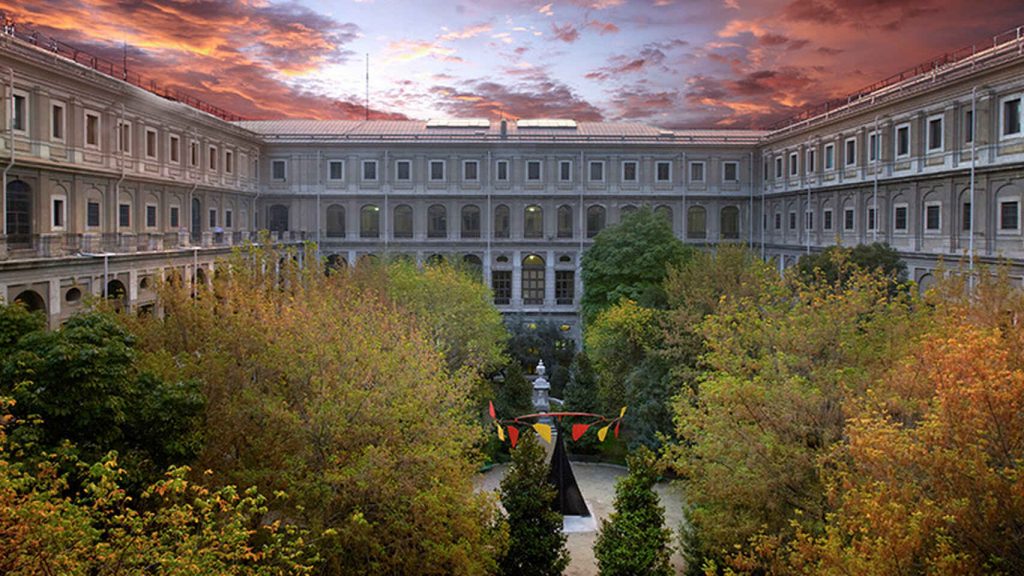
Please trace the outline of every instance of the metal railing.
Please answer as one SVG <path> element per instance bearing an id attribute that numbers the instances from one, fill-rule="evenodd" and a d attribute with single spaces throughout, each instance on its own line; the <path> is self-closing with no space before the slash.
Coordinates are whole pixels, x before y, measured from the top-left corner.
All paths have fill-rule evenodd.
<path id="1" fill-rule="evenodd" d="M 245 118 L 202 100 L 180 90 L 171 87 L 161 86 L 154 81 L 128 69 L 125 63 L 118 64 L 52 37 L 19 25 L 6 13 L 0 10 L 0 19 L 3 23 L 2 31 L 4 35 L 11 36 L 43 50 L 53 53 L 108 76 L 128 83 L 170 100 L 180 102 L 201 111 L 230 122 L 245 120 Z"/>

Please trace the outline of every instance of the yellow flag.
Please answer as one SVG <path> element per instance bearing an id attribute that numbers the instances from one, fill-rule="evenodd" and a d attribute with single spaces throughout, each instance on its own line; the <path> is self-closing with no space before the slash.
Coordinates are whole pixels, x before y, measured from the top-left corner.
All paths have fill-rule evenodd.
<path id="1" fill-rule="evenodd" d="M 599 441 L 603 442 L 605 439 L 607 435 L 610 425 L 609 425 L 602 427 L 598 432 L 598 437 Z"/>
<path id="2" fill-rule="evenodd" d="M 620 415 L 619 418 L 621 418 L 625 415 L 627 408 L 626 406 L 623 406 L 620 411 Z"/>
<path id="3" fill-rule="evenodd" d="M 497 431 L 498 435 L 500 441 L 504 442 L 505 438 L 505 435 L 502 427 L 500 423 L 496 422 Z"/>
<path id="4" fill-rule="evenodd" d="M 550 444 L 552 441 L 552 431 L 550 426 L 546 424 L 538 423 L 531 425 L 535 430 L 544 440 Z"/>

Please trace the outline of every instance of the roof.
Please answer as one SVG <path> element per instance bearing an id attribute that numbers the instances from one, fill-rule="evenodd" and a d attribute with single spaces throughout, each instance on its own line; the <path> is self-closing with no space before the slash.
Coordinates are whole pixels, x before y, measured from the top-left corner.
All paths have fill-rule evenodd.
<path id="1" fill-rule="evenodd" d="M 482 123 L 468 122 L 466 126 L 453 126 L 454 122 L 434 123 L 410 120 L 267 120 L 263 121 L 240 121 L 233 124 L 262 136 L 266 141 L 374 141 L 379 140 L 396 141 L 461 141 L 502 140 L 500 121 L 491 121 L 486 128 Z M 597 142 L 638 140 L 673 143 L 728 144 L 752 144 L 758 142 L 767 132 L 751 130 L 667 130 L 639 123 L 595 122 L 577 122 L 572 127 L 566 122 L 556 127 L 518 126 L 515 121 L 507 121 L 506 126 L 506 139 L 518 141 L 547 142 Z"/>

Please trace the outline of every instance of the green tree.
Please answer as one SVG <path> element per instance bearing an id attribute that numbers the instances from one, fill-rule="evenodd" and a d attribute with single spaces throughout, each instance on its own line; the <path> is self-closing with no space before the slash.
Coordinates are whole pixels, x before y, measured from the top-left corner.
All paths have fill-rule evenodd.
<path id="1" fill-rule="evenodd" d="M 628 457 L 629 473 L 617 481 L 615 489 L 614 512 L 603 521 L 593 548 L 601 576 L 668 576 L 673 573 L 670 562 L 672 531 L 665 526 L 664 508 L 652 488 L 657 480 L 656 455 L 642 446 Z"/>
<path id="2" fill-rule="evenodd" d="M 646 207 L 625 217 L 620 224 L 602 230 L 582 258 L 582 277 L 584 289 L 581 299 L 581 309 L 585 324 L 591 322 L 598 313 L 624 298 L 633 300 L 644 306 L 662 307 L 666 302 L 662 284 L 670 267 L 683 265 L 692 255 L 692 250 L 676 238 L 670 223 Z"/>
<path id="3" fill-rule="evenodd" d="M 560 399 L 568 376 L 568 367 L 575 353 L 575 342 L 564 334 L 554 322 L 546 321 L 537 322 L 524 320 L 518 316 L 512 316 L 507 319 L 510 335 L 508 346 L 508 352 L 512 359 L 519 362 L 522 367 L 529 372 L 535 371 L 539 361 L 543 359 L 547 372 L 547 378 L 551 385 L 551 395 Z"/>
<path id="4" fill-rule="evenodd" d="M 502 377 L 494 383 L 494 406 L 499 418 L 511 418 L 524 414 L 528 414 L 534 411 L 533 400 L 533 387 L 531 382 L 525 378 L 523 371 L 518 363 L 512 362 L 504 369 Z"/>
<path id="5" fill-rule="evenodd" d="M 542 576 L 557 576 L 562 574 L 571 559 L 565 546 L 566 537 L 562 530 L 562 516 L 552 508 L 556 494 L 556 488 L 547 481 L 548 469 L 544 450 L 532 432 L 522 434 L 516 448 L 512 449 L 512 461 L 500 485 L 501 502 L 506 511 L 509 531 L 508 549 L 500 567 L 500 573 L 507 576 L 517 576 L 527 574 Z"/>
<path id="6" fill-rule="evenodd" d="M 873 243 L 871 244 L 860 244 L 853 248 L 838 246 L 832 246 L 818 253 L 802 256 L 797 263 L 798 272 L 808 281 L 821 281 L 834 286 L 846 286 L 855 270 L 877 273 L 890 281 L 890 290 L 896 290 L 906 283 L 906 265 L 900 257 L 899 252 L 884 243 Z"/>
<path id="7" fill-rule="evenodd" d="M 585 352 L 580 351 L 575 357 L 569 369 L 570 375 L 565 387 L 564 402 L 564 409 L 568 411 L 596 413 L 600 410 L 598 398 L 598 390 L 597 377 Z M 588 453 L 595 452 L 600 444 L 595 433 L 589 433 L 566 445 L 575 453 Z"/>

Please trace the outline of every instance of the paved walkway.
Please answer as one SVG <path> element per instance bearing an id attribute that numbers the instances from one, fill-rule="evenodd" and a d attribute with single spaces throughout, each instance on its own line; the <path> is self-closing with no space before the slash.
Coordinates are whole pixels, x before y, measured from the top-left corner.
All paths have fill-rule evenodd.
<path id="1" fill-rule="evenodd" d="M 573 469 L 580 488 L 599 526 L 601 520 L 613 511 L 615 481 L 626 472 L 625 468 L 613 465 L 580 463 L 574 462 Z M 591 576 L 597 574 L 596 561 L 593 554 L 593 546 L 597 533 L 593 532 L 570 532 L 566 543 L 571 556 L 571 562 L 564 576 Z M 666 509 L 666 525 L 677 534 L 682 521 L 682 500 L 677 488 L 663 482 L 657 485 L 655 489 Z M 479 480 L 479 489 L 496 491 L 507 467 L 506 465 L 499 465 L 484 473 Z M 677 573 L 681 573 L 684 565 L 678 550 L 671 559 Z M 678 549 L 678 537 L 672 544 Z"/>

